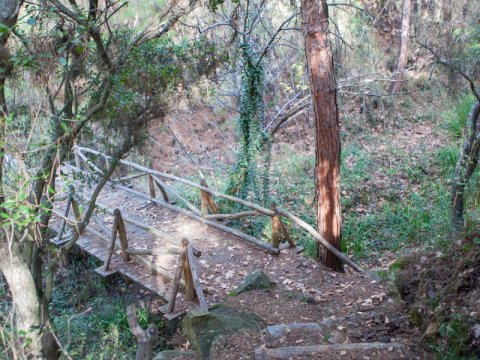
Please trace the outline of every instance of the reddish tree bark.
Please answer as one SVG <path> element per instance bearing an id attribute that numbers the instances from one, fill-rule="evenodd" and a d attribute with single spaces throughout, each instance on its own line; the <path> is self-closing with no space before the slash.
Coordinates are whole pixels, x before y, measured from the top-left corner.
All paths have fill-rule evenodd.
<path id="1" fill-rule="evenodd" d="M 390 88 L 390 94 L 398 94 L 400 91 L 402 83 L 404 76 L 404 71 L 407 64 L 408 58 L 408 44 L 412 2 L 411 0 L 403 0 L 402 9 L 402 20 L 400 38 L 400 43 L 399 47 L 395 80 L 392 84 Z"/>
<path id="2" fill-rule="evenodd" d="M 339 249 L 341 241 L 340 175 L 340 152 L 339 119 L 336 92 L 336 84 L 332 54 L 330 43 L 328 39 L 328 8 L 325 0 L 302 0 L 301 5 L 302 18 L 304 30 L 305 48 L 316 127 L 316 162 L 315 173 L 317 216 L 317 224 L 319 232 L 326 240 Z M 317 255 L 327 267 L 339 271 L 343 270 L 343 264 L 336 256 L 318 245 Z"/>

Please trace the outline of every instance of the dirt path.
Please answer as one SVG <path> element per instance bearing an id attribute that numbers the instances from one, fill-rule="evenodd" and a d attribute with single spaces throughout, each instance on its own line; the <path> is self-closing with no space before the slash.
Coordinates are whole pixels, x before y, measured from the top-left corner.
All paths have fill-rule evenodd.
<path id="1" fill-rule="evenodd" d="M 204 288 L 206 300 L 209 305 L 220 303 L 239 309 L 256 313 L 269 325 L 314 322 L 321 324 L 321 330 L 316 332 L 292 331 L 279 338 L 272 337 L 264 330 L 262 334 L 244 333 L 234 335 L 215 345 L 215 359 L 253 358 L 253 352 L 255 347 L 273 347 L 313 345 L 350 342 L 399 342 L 405 345 L 404 349 L 369 350 L 352 353 L 343 351 L 323 354 L 321 359 L 335 359 L 339 357 L 347 359 L 418 359 L 426 357 L 417 345 L 418 334 L 410 327 L 406 318 L 400 312 L 400 304 L 390 297 L 388 288 L 367 276 L 349 269 L 343 274 L 331 272 L 318 263 L 299 254 L 294 249 L 286 250 L 276 256 L 233 235 L 205 225 L 192 219 L 137 198 L 132 194 L 106 186 L 97 201 L 111 208 L 119 208 L 123 214 L 152 226 L 170 235 L 175 239 L 188 238 L 202 254 L 199 260 L 199 273 Z M 171 281 L 134 261 L 127 263 L 123 261 L 118 250 L 113 257 L 112 267 L 135 279 L 164 298 L 171 292 Z M 272 292 L 252 291 L 233 297 L 227 296 L 249 273 L 257 269 L 263 270 L 278 285 Z M 161 242 L 143 230 L 127 224 L 129 246 L 136 248 L 153 248 L 162 246 Z M 175 255 L 145 256 L 150 261 L 174 273 L 177 261 Z M 94 236 L 86 234 L 78 241 L 90 243 L 89 247 L 105 248 L 101 253 L 106 254 L 107 244 Z M 185 300 L 184 295 L 181 291 L 177 299 L 176 312 L 188 311 L 198 305 Z M 172 341 L 179 348 L 188 348 L 188 342 L 179 331 Z M 112 216 L 99 213 L 99 217 L 108 227 L 113 222 Z M 91 224 L 98 231 L 102 231 L 99 227 Z"/>
<path id="2" fill-rule="evenodd" d="M 370 277 L 347 270 L 345 274 L 334 273 L 315 262 L 294 253 L 286 251 L 276 259 L 272 258 L 270 262 L 258 263 L 256 267 L 264 270 L 271 279 L 277 282 L 277 287 L 272 291 L 257 290 L 224 299 L 223 303 L 227 306 L 258 314 L 269 325 L 300 323 L 316 323 L 320 325 L 320 331 L 291 330 L 279 337 L 273 337 L 265 329 L 261 333 L 245 332 L 234 334 L 215 344 L 213 351 L 215 359 L 253 359 L 254 348 L 277 348 L 291 346 L 306 346 L 310 345 L 375 342 L 389 343 L 397 342 L 406 346 L 400 350 L 387 347 L 383 350 L 347 351 L 330 351 L 316 356 L 292 357 L 298 359 L 423 359 L 429 357 L 419 345 L 420 333 L 409 325 L 407 318 L 401 311 L 401 304 L 390 296 L 387 286 L 374 281 Z M 175 347 L 186 349 L 190 344 L 179 331 L 174 340 Z M 222 278 L 221 272 L 217 277 Z"/>

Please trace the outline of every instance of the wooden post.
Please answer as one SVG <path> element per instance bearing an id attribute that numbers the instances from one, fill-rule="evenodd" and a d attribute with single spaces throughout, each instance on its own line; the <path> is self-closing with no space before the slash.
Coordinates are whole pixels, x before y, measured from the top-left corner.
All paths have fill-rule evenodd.
<path id="1" fill-rule="evenodd" d="M 112 229 L 110 246 L 108 251 L 107 258 L 104 265 L 104 272 L 108 272 L 111 260 L 112 255 L 115 247 L 115 243 L 117 235 L 118 229 L 118 221 L 117 216 L 114 215 L 114 219 Z M 119 209 L 115 209 L 113 214 L 117 213 L 120 213 Z"/>
<path id="2" fill-rule="evenodd" d="M 276 215 L 272 217 L 272 244 L 275 248 L 279 248 L 280 242 L 279 229 L 280 231 L 280 221 L 278 215 Z"/>
<path id="3" fill-rule="evenodd" d="M 204 219 L 208 214 L 208 206 L 207 193 L 202 190 L 201 190 L 200 194 L 201 200 L 201 215 Z"/>
<path id="4" fill-rule="evenodd" d="M 280 221 L 276 207 L 276 203 L 272 203 L 272 207 L 271 207 L 274 212 L 274 216 L 272 218 L 272 244 L 275 248 L 279 248 L 280 242 L 280 236 L 279 231 L 281 228 Z"/>
<path id="5" fill-rule="evenodd" d="M 296 245 L 292 238 L 291 238 L 289 233 L 287 229 L 279 217 L 279 220 L 281 228 L 283 235 L 283 236 L 287 241 L 290 244 L 288 245 L 292 248 L 297 246 Z"/>
<path id="6" fill-rule="evenodd" d="M 127 318 L 130 329 L 132 333 L 136 338 L 138 347 L 136 355 L 135 360 L 153 360 L 153 346 L 156 338 L 158 334 L 158 327 L 151 323 L 145 331 L 140 325 L 136 313 L 135 306 L 136 305 L 132 304 L 127 307 Z"/>
<path id="7" fill-rule="evenodd" d="M 154 198 L 156 197 L 155 190 L 155 185 L 154 180 L 151 174 L 148 174 L 149 189 L 150 193 L 150 197 Z"/>
<path id="8" fill-rule="evenodd" d="M 168 194 L 165 188 L 160 182 L 155 179 L 154 178 L 155 183 L 161 192 L 163 197 L 164 201 L 168 203 L 170 202 Z M 149 174 L 149 176 L 153 177 Z"/>
<path id="9" fill-rule="evenodd" d="M 194 254 L 192 246 L 188 244 L 187 247 L 187 258 L 194 287 L 194 288 L 202 310 L 208 310 L 208 308 L 204 295 L 199 276 L 197 270 L 196 263 L 194 258 Z"/>
<path id="10" fill-rule="evenodd" d="M 205 191 L 201 190 L 201 211 L 202 217 L 204 217 L 208 215 L 208 208 L 210 207 L 211 211 L 216 214 L 220 213 L 219 212 L 218 207 L 212 197 L 211 194 Z M 201 179 L 200 184 L 203 188 L 204 187 L 208 188 L 208 185 L 205 179 Z"/>
<path id="11" fill-rule="evenodd" d="M 72 207 L 74 212 L 75 218 L 77 222 L 80 222 L 81 218 L 81 214 L 80 209 L 77 202 L 73 199 L 72 198 L 71 203 Z"/>
<path id="12" fill-rule="evenodd" d="M 182 238 L 182 243 L 184 250 L 184 258 L 185 258 L 183 271 L 184 275 L 185 285 L 185 293 L 186 299 L 190 301 L 194 301 L 196 298 L 195 289 L 193 283 L 192 275 L 189 262 L 188 256 L 187 254 L 189 242 L 186 238 Z"/>
<path id="13" fill-rule="evenodd" d="M 180 255 L 175 275 L 173 282 L 172 292 L 171 294 L 167 312 L 171 314 L 174 310 L 177 295 L 179 288 L 181 276 L 185 265 L 185 252 L 182 252 Z"/>
<path id="14" fill-rule="evenodd" d="M 66 225 L 67 221 L 66 218 L 68 218 L 69 213 L 72 201 L 71 195 L 70 197 L 69 195 L 67 202 L 65 211 L 64 216 L 65 217 L 63 220 L 56 239 L 55 241 L 56 243 L 60 243 L 62 237 L 65 230 Z"/>
<path id="15" fill-rule="evenodd" d="M 75 165 L 78 169 L 82 169 L 81 165 L 81 161 L 80 157 L 77 152 L 78 151 L 74 150 Z"/>
<path id="16" fill-rule="evenodd" d="M 279 248 L 280 242 L 280 231 L 284 239 L 288 241 L 290 247 L 294 247 L 296 246 L 294 242 L 291 238 L 286 228 L 282 222 L 280 218 L 279 213 L 276 207 L 276 203 L 272 203 L 272 211 L 274 212 L 274 216 L 272 218 L 272 245 L 277 248 Z"/>
<path id="17" fill-rule="evenodd" d="M 124 222 L 122 218 L 121 213 L 119 209 L 115 209 L 114 212 L 114 216 L 116 219 L 120 241 L 121 249 L 122 253 L 122 257 L 124 261 L 130 261 L 130 259 L 129 255 L 127 251 L 128 247 L 128 242 L 126 230 Z"/>

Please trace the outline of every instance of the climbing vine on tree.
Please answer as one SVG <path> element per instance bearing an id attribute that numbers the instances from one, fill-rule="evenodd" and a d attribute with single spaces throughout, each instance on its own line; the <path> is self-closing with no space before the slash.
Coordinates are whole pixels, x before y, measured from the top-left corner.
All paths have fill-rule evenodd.
<path id="1" fill-rule="evenodd" d="M 256 58 L 248 44 L 242 44 L 241 48 L 243 61 L 244 61 L 241 80 L 241 91 L 240 114 L 238 121 L 238 125 L 240 136 L 240 146 L 235 167 L 231 174 L 227 192 L 245 198 L 250 198 L 267 203 L 269 195 L 268 173 L 270 160 L 270 143 L 268 134 L 263 129 L 265 110 L 263 98 L 265 90 L 264 71 L 261 63 Z"/>

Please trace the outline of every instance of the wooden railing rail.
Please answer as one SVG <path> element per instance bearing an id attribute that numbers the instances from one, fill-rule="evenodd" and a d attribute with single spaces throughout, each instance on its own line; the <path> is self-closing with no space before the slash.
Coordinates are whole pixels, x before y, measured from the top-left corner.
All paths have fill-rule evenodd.
<path id="1" fill-rule="evenodd" d="M 285 210 L 278 208 L 271 210 L 257 204 L 230 195 L 224 194 L 209 188 L 203 181 L 200 185 L 194 182 L 171 174 L 165 173 L 148 168 L 126 160 L 120 159 L 119 163 L 138 170 L 147 174 L 154 178 L 156 176 L 165 179 L 176 181 L 190 186 L 200 190 L 202 194 L 207 194 L 215 196 L 241 204 L 253 210 L 252 212 L 243 212 L 235 214 L 208 214 L 208 206 L 214 213 L 216 205 L 213 200 L 211 205 L 206 197 L 202 202 L 202 206 L 201 217 L 190 208 L 191 212 L 155 198 L 126 187 L 119 185 L 114 185 L 117 187 L 170 209 L 176 211 L 205 223 L 236 235 L 268 250 L 273 253 L 277 254 L 280 252 L 276 239 L 273 246 L 236 230 L 220 224 L 209 219 L 222 219 L 234 218 L 244 216 L 258 216 L 258 213 L 266 216 L 275 217 L 274 224 L 282 233 L 290 245 L 294 244 L 283 224 L 278 222 L 280 215 L 288 219 L 301 228 L 305 230 L 321 245 L 331 252 L 345 263 L 357 271 L 362 272 L 363 269 L 331 244 L 325 239 L 310 225 L 296 216 Z M 78 166 L 79 158 L 85 159 L 83 152 L 103 157 L 106 161 L 112 157 L 98 151 L 83 147 L 78 146 L 74 146 L 75 158 Z M 86 161 L 89 166 L 91 162 L 87 159 Z M 93 170 L 98 168 L 94 165 Z"/>

